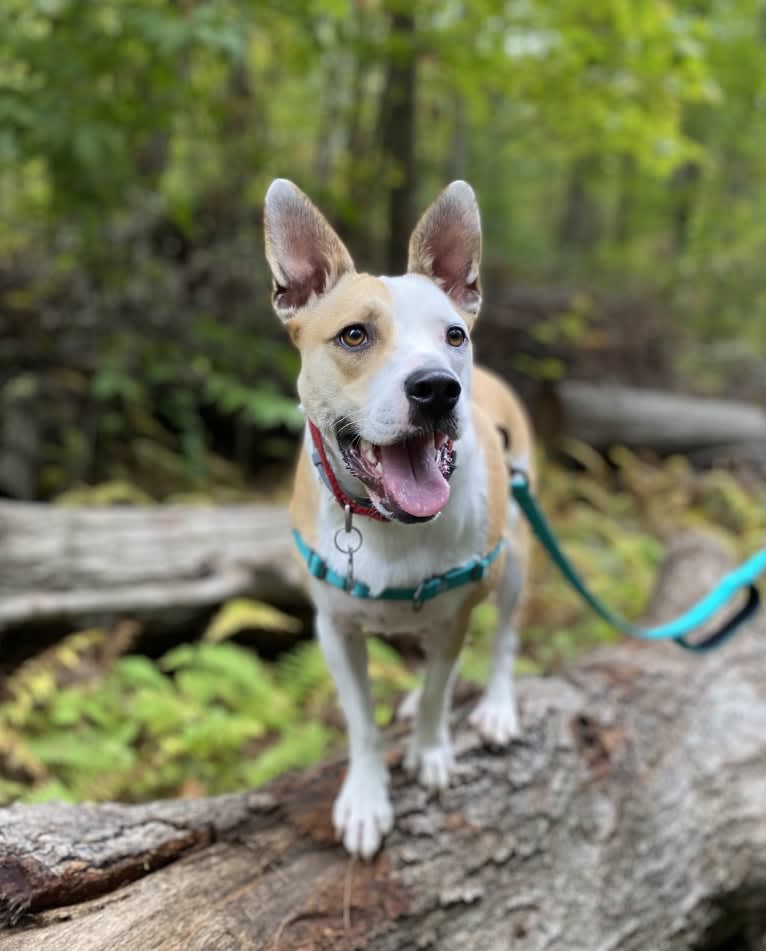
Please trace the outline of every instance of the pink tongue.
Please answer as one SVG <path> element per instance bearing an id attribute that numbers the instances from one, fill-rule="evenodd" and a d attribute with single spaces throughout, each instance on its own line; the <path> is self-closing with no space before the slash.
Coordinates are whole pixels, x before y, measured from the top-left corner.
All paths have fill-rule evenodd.
<path id="1" fill-rule="evenodd" d="M 416 517 L 430 517 L 441 511 L 448 501 L 450 490 L 449 484 L 440 472 L 435 456 L 433 433 L 392 445 L 380 447 L 383 484 L 386 496 L 392 500 L 405 512 Z"/>

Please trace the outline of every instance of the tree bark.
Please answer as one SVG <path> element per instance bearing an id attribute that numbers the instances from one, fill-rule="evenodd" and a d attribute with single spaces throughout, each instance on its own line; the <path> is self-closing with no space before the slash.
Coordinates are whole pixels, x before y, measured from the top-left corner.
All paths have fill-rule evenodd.
<path id="1" fill-rule="evenodd" d="M 6 502 L 0 504 L 0 533 L 2 537 L 2 570 L 0 574 L 0 633 L 27 624 L 60 622 L 76 625 L 128 616 L 168 625 L 179 613 L 209 609 L 236 595 L 281 601 L 295 597 L 301 586 L 299 563 L 294 555 L 286 510 L 278 506 L 256 505 L 209 507 L 170 506 L 90 509 Z"/>
<path id="2" fill-rule="evenodd" d="M 0 935 L 2 951 L 257 949 L 370 949 L 382 951 L 475 949 L 533 951 L 679 951 L 694 948 L 743 948 L 765 932 L 766 890 L 766 623 L 762 617 L 723 650 L 708 656 L 691 655 L 672 645 L 623 644 L 595 653 L 559 676 L 521 679 L 519 687 L 524 736 L 507 753 L 485 751 L 465 724 L 465 709 L 458 710 L 455 736 L 461 774 L 436 803 L 409 781 L 399 767 L 399 736 L 390 737 L 396 826 L 383 851 L 370 865 L 349 860 L 332 840 L 329 810 L 343 767 L 335 762 L 276 782 L 256 792 L 198 801 L 174 801 L 142 805 L 18 806 L 0 810 L 0 912 L 10 929 Z M 650 613 L 656 620 L 678 611 L 730 565 L 717 542 L 694 536 L 678 542 L 667 559 Z"/>

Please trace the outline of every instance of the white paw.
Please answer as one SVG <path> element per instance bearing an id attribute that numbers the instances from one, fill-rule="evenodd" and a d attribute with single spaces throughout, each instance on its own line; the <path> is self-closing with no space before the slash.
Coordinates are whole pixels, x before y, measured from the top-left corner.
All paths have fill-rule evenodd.
<path id="1" fill-rule="evenodd" d="M 521 736 L 521 730 L 515 703 L 512 696 L 496 697 L 485 695 L 470 716 L 469 721 L 486 743 L 497 746 L 507 746 L 514 738 Z"/>
<path id="2" fill-rule="evenodd" d="M 369 859 L 377 852 L 385 836 L 393 826 L 393 812 L 387 790 L 388 778 L 386 770 L 378 765 L 352 768 L 349 773 L 333 806 L 333 822 L 337 837 L 341 839 L 346 849 L 350 854 Z"/>
<path id="3" fill-rule="evenodd" d="M 420 701 L 421 691 L 421 687 L 416 687 L 408 693 L 399 705 L 396 712 L 396 719 L 399 721 L 413 720 L 417 712 Z"/>
<path id="4" fill-rule="evenodd" d="M 455 763 L 451 747 L 448 742 L 436 747 L 421 748 L 414 742 L 412 742 L 405 761 L 405 766 L 411 774 L 416 774 L 419 783 L 427 789 L 432 790 L 442 790 L 447 788 Z"/>

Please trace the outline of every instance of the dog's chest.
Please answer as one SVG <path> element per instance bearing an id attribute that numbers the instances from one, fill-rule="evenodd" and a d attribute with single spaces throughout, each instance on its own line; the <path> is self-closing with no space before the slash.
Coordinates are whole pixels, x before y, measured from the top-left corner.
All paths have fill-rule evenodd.
<path id="1" fill-rule="evenodd" d="M 412 600 L 392 600 L 385 597 L 386 589 L 409 589 L 414 592 L 421 583 L 487 554 L 487 531 L 486 500 L 481 492 L 467 496 L 432 523 L 411 526 L 378 524 L 365 519 L 356 520 L 355 525 L 360 532 L 361 544 L 354 556 L 354 578 L 369 587 L 371 598 L 356 598 L 319 581 L 312 582 L 312 596 L 318 609 L 329 614 L 338 625 L 347 628 L 362 627 L 372 632 L 421 636 L 443 626 L 452 626 L 462 605 L 471 593 L 469 583 L 443 593 L 418 605 Z M 323 554 L 331 569 L 344 576 L 348 568 L 348 559 L 335 547 L 335 538 L 342 547 L 345 539 L 338 507 L 328 506 L 323 513 L 320 536 L 325 540 Z"/>
<path id="2" fill-rule="evenodd" d="M 340 591 L 315 593 L 315 601 L 321 601 L 339 628 L 351 631 L 361 629 L 373 634 L 402 635 L 423 638 L 442 628 L 446 631 L 451 629 L 469 592 L 467 587 L 443 593 L 417 608 L 411 601 L 396 601 L 352 598 Z"/>

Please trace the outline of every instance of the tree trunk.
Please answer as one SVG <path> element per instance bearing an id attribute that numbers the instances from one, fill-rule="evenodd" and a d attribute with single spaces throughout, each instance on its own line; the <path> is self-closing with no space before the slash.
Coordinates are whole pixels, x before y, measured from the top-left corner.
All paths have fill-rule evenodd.
<path id="1" fill-rule="evenodd" d="M 600 239 L 602 230 L 602 212 L 598 201 L 593 192 L 593 181 L 599 176 L 599 162 L 594 156 L 587 155 L 576 159 L 573 163 L 562 215 L 559 225 L 559 250 L 562 257 L 584 252 L 595 247 Z"/>
<path id="2" fill-rule="evenodd" d="M 408 240 L 415 219 L 414 207 L 416 187 L 415 139 L 416 71 L 414 7 L 406 10 L 397 4 L 391 14 L 391 29 L 388 70 L 382 108 L 381 143 L 392 180 L 389 203 L 389 224 L 386 251 L 386 274 L 400 274 L 406 270 Z"/>
<path id="3" fill-rule="evenodd" d="M 766 623 L 763 618 L 717 654 L 693 656 L 672 645 L 623 644 L 595 653 L 557 677 L 523 679 L 519 686 L 524 735 L 507 753 L 487 752 L 465 726 L 465 710 L 458 711 L 455 735 L 461 775 L 437 803 L 406 778 L 399 767 L 398 736 L 390 756 L 397 824 L 382 853 L 370 865 L 349 860 L 332 840 L 329 809 L 343 770 L 338 762 L 277 781 L 256 792 L 198 801 L 174 801 L 142 805 L 18 806 L 0 810 L 0 911 L 10 929 L 0 935 L 2 951 L 100 951 L 224 949 L 316 949 L 538 951 L 668 951 L 756 947 L 766 913 Z M 693 535 L 676 544 L 664 567 L 651 611 L 654 621 L 677 611 L 729 566 L 726 554 L 712 540 Z"/>
<path id="4" fill-rule="evenodd" d="M 277 601 L 294 600 L 301 584 L 299 562 L 294 555 L 286 510 L 278 506 L 250 505 L 215 507 L 162 506 L 142 508 L 67 508 L 41 504 L 0 502 L 0 532 L 2 536 L 2 570 L 0 574 L 0 642 L 4 631 L 28 624 L 63 622 L 70 627 L 129 616 L 168 626 L 183 613 L 207 610 L 234 596 L 247 596 Z"/>

